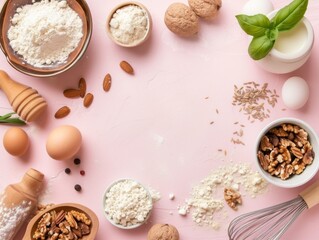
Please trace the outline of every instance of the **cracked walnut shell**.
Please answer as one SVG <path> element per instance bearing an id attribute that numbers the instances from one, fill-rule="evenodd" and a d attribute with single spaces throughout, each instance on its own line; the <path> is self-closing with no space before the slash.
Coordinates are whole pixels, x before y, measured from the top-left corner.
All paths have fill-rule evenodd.
<path id="1" fill-rule="evenodd" d="M 190 37 L 196 35 L 199 29 L 199 25 L 198 18 L 194 11 L 188 6 L 186 4 L 180 3 L 172 3 L 168 8 L 165 13 L 165 16 L 164 21 L 169 30 L 178 35 L 184 37 Z"/>
<path id="2" fill-rule="evenodd" d="M 189 5 L 196 14 L 197 16 L 208 19 L 212 19 L 216 17 L 222 5 L 222 1 L 220 0 L 188 0 L 188 3 Z"/>
<path id="3" fill-rule="evenodd" d="M 242 203 L 241 194 L 233 189 L 231 188 L 225 188 L 224 191 L 224 198 L 229 207 L 230 207 L 234 210 L 236 210 L 238 209 L 238 205 L 241 205 Z"/>

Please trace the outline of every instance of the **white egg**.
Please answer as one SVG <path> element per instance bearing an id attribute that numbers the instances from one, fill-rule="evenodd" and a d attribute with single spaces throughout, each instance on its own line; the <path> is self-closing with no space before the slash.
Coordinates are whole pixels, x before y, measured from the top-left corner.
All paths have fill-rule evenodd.
<path id="1" fill-rule="evenodd" d="M 244 6 L 242 12 L 243 14 L 250 15 L 262 14 L 266 15 L 274 10 L 274 8 L 272 2 L 269 0 L 249 0 Z"/>
<path id="2" fill-rule="evenodd" d="M 307 83 L 303 78 L 297 77 L 296 76 L 288 79 L 287 79 L 282 88 L 282 98 L 285 105 L 290 109 L 296 110 L 304 106 L 306 103 L 309 97 L 309 88 Z"/>

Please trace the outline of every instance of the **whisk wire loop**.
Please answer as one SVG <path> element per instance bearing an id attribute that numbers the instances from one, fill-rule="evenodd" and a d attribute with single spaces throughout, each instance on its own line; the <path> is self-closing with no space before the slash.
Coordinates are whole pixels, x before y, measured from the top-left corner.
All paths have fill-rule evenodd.
<path id="1" fill-rule="evenodd" d="M 230 240 L 243 240 L 247 239 L 260 240 L 275 240 L 279 239 L 300 214 L 304 210 L 308 208 L 306 202 L 299 196 L 296 198 L 276 205 L 252 212 L 241 215 L 234 219 L 230 224 L 228 230 L 228 235 Z"/>

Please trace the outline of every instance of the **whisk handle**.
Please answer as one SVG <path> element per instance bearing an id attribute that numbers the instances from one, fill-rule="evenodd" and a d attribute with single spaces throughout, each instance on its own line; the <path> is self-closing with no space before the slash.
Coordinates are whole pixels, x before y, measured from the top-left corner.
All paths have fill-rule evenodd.
<path id="1" fill-rule="evenodd" d="M 310 208 L 318 204 L 319 202 L 319 180 L 307 188 L 299 194 L 304 200 L 309 208 Z"/>

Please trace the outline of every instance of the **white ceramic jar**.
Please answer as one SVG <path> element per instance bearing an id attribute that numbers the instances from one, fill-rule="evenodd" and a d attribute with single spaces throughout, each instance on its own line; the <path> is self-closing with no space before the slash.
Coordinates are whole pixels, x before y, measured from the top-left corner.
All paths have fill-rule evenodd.
<path id="1" fill-rule="evenodd" d="M 292 29 L 284 32 L 280 32 L 276 41 L 275 45 L 266 57 L 260 60 L 256 61 L 261 67 L 270 72 L 280 74 L 288 73 L 298 69 L 307 61 L 310 55 L 313 46 L 314 40 L 314 33 L 313 28 L 309 20 L 305 17 Z M 275 15 L 278 10 L 276 10 L 268 14 L 268 18 L 271 19 Z"/>

